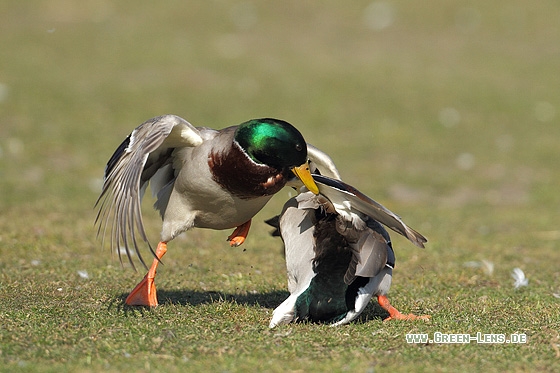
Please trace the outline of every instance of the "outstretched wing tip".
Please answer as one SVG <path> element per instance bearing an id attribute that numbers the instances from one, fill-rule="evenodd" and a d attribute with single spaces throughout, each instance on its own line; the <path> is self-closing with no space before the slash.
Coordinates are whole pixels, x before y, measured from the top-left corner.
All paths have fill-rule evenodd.
<path id="1" fill-rule="evenodd" d="M 352 207 L 364 214 L 377 221 L 405 237 L 415 245 L 421 248 L 425 248 L 424 243 L 427 243 L 427 239 L 423 235 L 406 225 L 399 216 L 382 205 L 361 192 L 352 186 L 340 180 L 333 179 L 322 175 L 318 175 L 312 174 L 313 177 L 320 189 L 323 188 L 321 194 L 328 199 L 330 196 L 324 195 L 332 191 L 344 196 L 346 200 L 350 199 Z M 324 189 L 325 187 L 330 189 Z"/>
<path id="2" fill-rule="evenodd" d="M 200 132 L 186 120 L 176 115 L 169 114 L 152 118 L 135 128 L 117 148 L 109 160 L 105 168 L 103 188 L 94 206 L 98 210 L 94 224 L 98 226 L 97 237 L 109 234 L 111 250 L 117 250 L 120 260 L 125 251 L 129 261 L 134 268 L 132 257 L 134 252 L 141 263 L 147 267 L 140 253 L 140 243 L 138 237 L 147 245 L 154 256 L 154 251 L 148 240 L 144 227 L 140 208 L 142 196 L 142 188 L 151 178 L 157 169 L 166 163 L 171 153 L 169 149 L 182 146 L 196 146 L 203 142 Z"/>

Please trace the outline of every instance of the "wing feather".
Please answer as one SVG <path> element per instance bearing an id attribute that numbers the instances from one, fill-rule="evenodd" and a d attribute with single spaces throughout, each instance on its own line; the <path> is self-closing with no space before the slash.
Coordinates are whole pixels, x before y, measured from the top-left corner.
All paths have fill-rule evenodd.
<path id="1" fill-rule="evenodd" d="M 157 172 L 161 168 L 169 164 L 174 148 L 198 146 L 204 141 L 198 129 L 182 118 L 174 115 L 165 115 L 148 120 L 136 128 L 119 146 L 111 157 L 106 167 L 103 188 L 95 206 L 99 208 L 95 223 L 98 227 L 97 234 L 104 238 L 109 228 L 111 249 L 117 249 L 121 261 L 121 247 L 125 251 L 129 261 L 133 267 L 132 254 L 132 249 L 136 252 L 141 262 L 145 265 L 139 250 L 139 239 L 145 242 L 154 254 L 146 234 L 141 213 L 141 199 L 148 182 Z"/>
<path id="2" fill-rule="evenodd" d="M 427 241 L 427 239 L 415 230 L 409 227 L 395 214 L 377 202 L 363 194 L 355 188 L 339 180 L 336 180 L 320 175 L 313 174 L 313 177 L 319 188 L 321 194 L 330 200 L 335 205 L 350 205 L 351 209 L 355 210 L 376 220 L 398 233 L 409 239 L 415 245 L 422 248 Z"/>
<path id="3" fill-rule="evenodd" d="M 320 174 L 327 176 L 334 179 L 340 180 L 341 178 L 339 173 L 332 159 L 328 155 L 311 144 L 307 144 L 308 157 L 312 165 L 318 170 Z"/>

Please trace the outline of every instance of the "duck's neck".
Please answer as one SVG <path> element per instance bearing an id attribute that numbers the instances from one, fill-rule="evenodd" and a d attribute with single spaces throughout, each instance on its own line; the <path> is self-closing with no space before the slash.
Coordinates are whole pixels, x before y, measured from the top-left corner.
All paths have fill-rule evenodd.
<path id="1" fill-rule="evenodd" d="M 208 163 L 212 173 L 213 180 L 236 197 L 247 199 L 272 195 L 276 193 L 284 187 L 289 176 L 289 170 L 280 170 L 263 164 L 259 164 L 252 160 L 242 149 L 237 142 L 233 141 L 227 149 L 221 150 L 215 150 L 211 152 L 208 159 Z"/>

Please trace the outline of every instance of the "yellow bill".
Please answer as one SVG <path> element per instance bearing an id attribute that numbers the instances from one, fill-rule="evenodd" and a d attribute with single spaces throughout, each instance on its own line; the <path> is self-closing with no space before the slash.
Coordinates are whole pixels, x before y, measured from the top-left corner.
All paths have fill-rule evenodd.
<path id="1" fill-rule="evenodd" d="M 304 163 L 302 166 L 292 168 L 292 172 L 296 175 L 311 192 L 315 194 L 319 194 L 319 189 L 314 180 L 310 172 L 308 164 Z"/>

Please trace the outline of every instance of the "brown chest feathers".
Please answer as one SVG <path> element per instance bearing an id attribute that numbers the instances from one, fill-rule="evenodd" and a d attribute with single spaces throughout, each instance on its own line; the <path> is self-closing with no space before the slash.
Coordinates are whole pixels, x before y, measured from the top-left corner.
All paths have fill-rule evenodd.
<path id="1" fill-rule="evenodd" d="M 257 197 L 272 195 L 276 193 L 285 186 L 290 170 L 281 170 L 262 164 L 257 164 L 250 159 L 238 146 L 234 145 L 227 151 L 223 151 L 211 152 L 208 158 L 208 164 L 212 173 L 213 180 L 236 197 L 244 199 L 249 199 Z"/>

